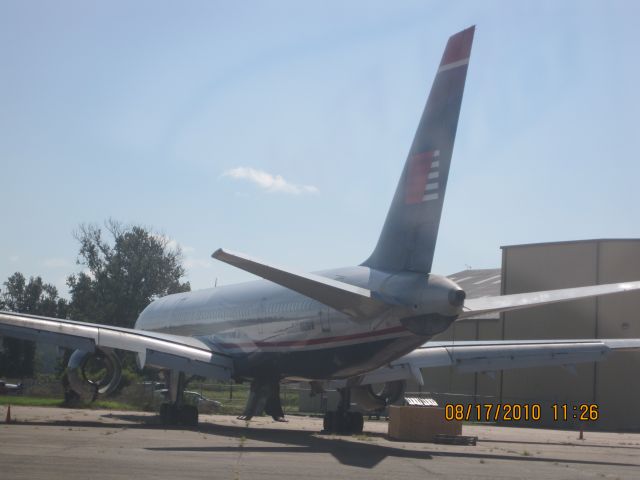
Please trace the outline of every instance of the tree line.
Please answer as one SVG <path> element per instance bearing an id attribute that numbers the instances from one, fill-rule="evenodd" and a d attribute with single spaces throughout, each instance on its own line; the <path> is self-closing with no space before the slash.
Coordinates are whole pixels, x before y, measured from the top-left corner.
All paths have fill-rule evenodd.
<path id="1" fill-rule="evenodd" d="M 132 328 L 139 314 L 153 299 L 166 295 L 190 290 L 190 283 L 182 280 L 185 275 L 182 252 L 179 246 L 172 246 L 167 238 L 139 225 L 126 225 L 110 219 L 106 221 L 103 228 L 93 224 L 81 224 L 73 235 L 80 245 L 76 263 L 82 267 L 80 272 L 70 274 L 67 278 L 70 296 L 69 300 L 62 298 L 54 285 L 44 282 L 41 276 L 30 277 L 28 281 L 22 273 L 16 271 L 3 284 L 4 288 L 0 289 L 0 310 L 7 310 L 15 312 Z M 4 337 L 0 359 L 0 377 L 20 378 L 33 376 L 35 371 L 35 342 Z"/>

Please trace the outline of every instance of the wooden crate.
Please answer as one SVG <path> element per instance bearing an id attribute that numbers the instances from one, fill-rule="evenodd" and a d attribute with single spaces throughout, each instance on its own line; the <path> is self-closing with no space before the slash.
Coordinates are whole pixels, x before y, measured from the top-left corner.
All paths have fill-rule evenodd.
<path id="1" fill-rule="evenodd" d="M 391 439 L 397 440 L 433 442 L 435 435 L 441 434 L 448 435 L 461 435 L 462 431 L 462 422 L 458 421 L 449 421 L 445 420 L 445 415 L 444 408 L 438 407 L 402 406 L 392 406 L 389 407 L 389 421 L 388 434 Z"/>

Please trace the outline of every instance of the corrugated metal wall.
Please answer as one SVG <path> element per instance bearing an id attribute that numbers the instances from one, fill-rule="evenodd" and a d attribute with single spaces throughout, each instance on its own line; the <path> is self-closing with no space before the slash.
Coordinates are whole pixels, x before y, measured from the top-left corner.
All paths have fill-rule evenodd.
<path id="1" fill-rule="evenodd" d="M 553 403 L 567 403 L 570 407 L 582 403 L 597 403 L 600 408 L 600 421 L 589 428 L 624 430 L 640 430 L 640 352 L 614 352 L 602 363 L 578 365 L 573 368 L 551 367 L 506 371 L 493 377 L 482 374 L 458 374 L 451 367 L 424 370 L 425 390 L 461 394 L 461 401 L 537 402 L 543 404 L 543 416 L 539 426 L 563 428 L 575 426 L 571 411 L 567 422 L 554 422 L 550 410 Z M 595 240 L 511 246 L 503 247 L 502 293 L 508 294 L 640 279 L 640 239 L 627 240 Z M 499 319 L 462 322 L 433 340 L 546 339 L 581 338 L 640 338 L 640 292 L 597 299 L 588 299 L 503 314 Z"/>

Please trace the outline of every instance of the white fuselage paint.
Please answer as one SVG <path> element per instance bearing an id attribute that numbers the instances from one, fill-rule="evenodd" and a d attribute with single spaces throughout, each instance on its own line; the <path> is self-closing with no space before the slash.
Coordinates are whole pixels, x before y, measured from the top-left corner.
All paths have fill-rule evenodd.
<path id="1" fill-rule="evenodd" d="M 354 357 L 352 365 L 341 365 L 328 374 L 328 378 L 338 378 L 366 372 L 404 355 L 425 341 L 425 336 L 416 336 L 404 327 L 396 310 L 392 308 L 378 316 L 358 321 L 319 302 L 268 281 L 260 280 L 252 282 L 170 295 L 154 301 L 139 315 L 135 328 L 140 329 L 196 337 L 212 346 L 238 358 L 269 359 L 268 354 L 287 355 L 285 361 L 298 362 L 304 357 L 304 361 L 313 362 L 322 356 L 305 354 L 313 352 L 327 352 L 346 347 L 352 351 L 375 344 L 375 349 L 368 351 L 366 359 Z M 359 266 L 321 272 L 321 275 L 383 293 L 387 284 L 393 284 L 396 275 Z M 286 377 L 293 372 L 305 372 L 301 365 L 279 365 Z M 425 275 L 412 274 L 411 281 L 425 283 Z M 317 371 L 317 365 L 310 365 L 310 371 Z M 297 352 L 307 356 L 292 355 Z"/>

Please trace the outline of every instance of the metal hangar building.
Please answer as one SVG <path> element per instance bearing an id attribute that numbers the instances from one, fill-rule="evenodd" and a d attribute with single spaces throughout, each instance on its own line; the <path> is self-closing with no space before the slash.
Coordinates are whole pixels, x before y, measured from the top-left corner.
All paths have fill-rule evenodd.
<path id="1" fill-rule="evenodd" d="M 598 404 L 600 420 L 584 428 L 610 430 L 640 431 L 640 352 L 611 352 L 603 361 L 558 367 L 543 367 L 480 373 L 457 373 L 455 367 L 433 368 L 423 371 L 425 385 L 420 390 L 435 393 L 440 402 L 471 403 L 537 403 L 541 405 L 542 417 L 535 425 L 553 428 L 579 428 L 577 420 L 553 421 L 552 404 L 567 404 L 569 409 L 580 404 Z M 448 276 L 466 290 L 469 298 L 501 294 L 510 294 L 636 280 L 640 280 L 640 239 L 597 239 L 506 246 L 502 248 L 502 265 L 500 269 L 467 270 Z M 432 340 L 490 340 L 640 338 L 640 292 L 574 301 L 460 321 Z M 418 385 L 408 385 L 407 391 L 419 391 Z"/>

